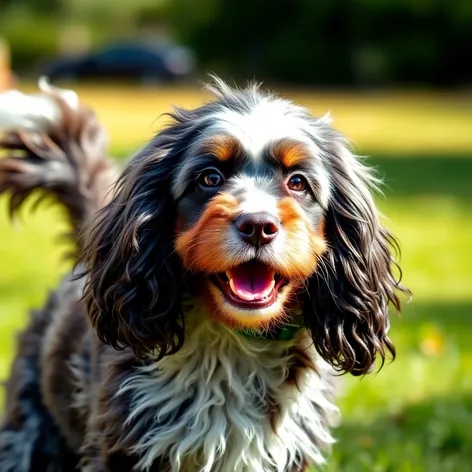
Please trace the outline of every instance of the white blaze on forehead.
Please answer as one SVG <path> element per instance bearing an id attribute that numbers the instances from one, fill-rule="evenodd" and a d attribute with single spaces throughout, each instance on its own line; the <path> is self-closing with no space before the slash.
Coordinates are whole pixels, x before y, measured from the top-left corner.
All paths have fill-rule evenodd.
<path id="1" fill-rule="evenodd" d="M 248 111 L 231 109 L 226 109 L 216 114 L 215 124 L 212 126 L 212 130 L 222 131 L 231 135 L 238 139 L 251 158 L 257 161 L 262 159 L 262 151 L 269 145 L 284 138 L 289 138 L 304 143 L 315 152 L 319 151 L 313 141 L 309 139 L 303 128 L 307 126 L 307 122 L 303 117 L 304 110 L 283 100 L 263 98 Z"/>
<path id="2" fill-rule="evenodd" d="M 215 123 L 210 127 L 209 132 L 221 132 L 235 137 L 246 151 L 252 160 L 258 163 L 262 163 L 263 157 L 263 151 L 271 145 L 284 139 L 288 139 L 299 142 L 305 145 L 309 154 L 319 162 L 316 168 L 316 179 L 319 185 L 317 197 L 323 208 L 327 208 L 330 195 L 330 178 L 322 157 L 323 153 L 311 137 L 315 131 L 307 119 L 307 115 L 304 109 L 284 100 L 265 97 L 259 101 L 248 111 L 233 109 L 225 109 L 215 115 Z M 320 126 L 329 126 L 329 115 L 318 121 Z M 253 187 L 257 190 L 257 186 L 253 183 Z M 263 192 L 266 198 L 268 192 Z"/>
<path id="3" fill-rule="evenodd" d="M 240 212 L 245 213 L 268 212 L 277 215 L 277 204 L 278 200 L 275 194 L 271 190 L 267 184 L 256 177 L 244 176 L 239 176 L 231 180 L 232 184 L 231 188 L 232 192 L 237 192 L 241 195 L 239 198 L 240 203 L 238 209 Z"/>

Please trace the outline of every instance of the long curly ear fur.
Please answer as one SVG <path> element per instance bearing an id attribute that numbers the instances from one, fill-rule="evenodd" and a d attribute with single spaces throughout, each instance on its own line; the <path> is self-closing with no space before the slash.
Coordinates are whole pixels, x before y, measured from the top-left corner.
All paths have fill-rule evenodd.
<path id="1" fill-rule="evenodd" d="M 360 375 L 367 373 L 371 370 L 378 355 L 384 364 L 388 352 L 395 358 L 395 348 L 388 336 L 390 324 L 388 310 L 390 302 L 399 312 L 400 304 L 397 291 L 410 292 L 400 284 L 401 272 L 392 254 L 398 249 L 396 241 L 380 223 L 378 212 L 371 194 L 378 182 L 364 164 L 350 152 L 344 139 L 340 134 L 331 142 L 334 147 L 328 151 L 329 166 L 332 170 L 332 194 L 325 222 L 325 236 L 328 243 L 328 250 L 323 256 L 318 271 L 310 281 L 307 300 L 305 304 L 305 323 L 311 330 L 315 345 L 320 354 L 339 371 Z M 398 279 L 393 271 L 398 270 Z"/>
<path id="2" fill-rule="evenodd" d="M 173 241 L 176 214 L 171 194 L 171 177 L 183 151 L 188 143 L 189 117 L 177 111 L 172 117 L 176 123 L 161 133 L 142 151 L 130 163 L 118 182 L 113 201 L 99 212 L 90 229 L 84 233 L 84 250 L 79 260 L 84 264 L 87 278 L 84 293 L 90 319 L 99 338 L 118 350 L 130 346 L 138 357 L 144 357 L 152 352 L 162 356 L 176 352 L 182 344 L 184 337 L 184 322 L 180 305 L 181 282 L 180 265 L 174 253 Z"/>

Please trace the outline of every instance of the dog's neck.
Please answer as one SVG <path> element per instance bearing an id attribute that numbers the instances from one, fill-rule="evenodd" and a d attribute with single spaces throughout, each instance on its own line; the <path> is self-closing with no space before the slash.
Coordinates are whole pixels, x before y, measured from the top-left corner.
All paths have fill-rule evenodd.
<path id="1" fill-rule="evenodd" d="M 187 340 L 179 352 L 140 368 L 123 383 L 117 395 L 128 395 L 132 401 L 127 423 L 131 425 L 143 418 L 153 418 L 146 428 L 148 433 L 134 444 L 134 452 L 141 457 L 138 469 L 144 471 L 159 460 L 169 461 L 168 471 L 237 472 L 298 470 L 305 462 L 319 463 L 323 461 L 322 451 L 328 449 L 333 440 L 329 431 L 338 416 L 338 410 L 331 402 L 333 385 L 328 366 L 318 358 L 305 331 L 300 331 L 293 339 L 286 341 L 268 341 L 246 338 L 220 323 L 205 316 L 200 317 L 186 313 L 190 320 Z"/>
<path id="2" fill-rule="evenodd" d="M 298 318 L 292 318 L 290 321 L 280 324 L 269 330 L 262 330 L 262 331 L 250 329 L 239 329 L 235 331 L 239 334 L 249 339 L 269 341 L 289 341 L 294 339 L 303 328 L 302 320 Z"/>
<path id="3" fill-rule="evenodd" d="M 303 316 L 300 308 L 289 308 L 285 316 L 285 320 L 276 323 L 268 329 L 249 329 L 233 327 L 231 329 L 237 334 L 246 338 L 255 340 L 278 341 L 287 341 L 294 340 L 299 332 L 303 330 L 304 325 L 303 320 Z M 202 310 L 202 304 L 200 300 L 193 295 L 185 294 L 183 302 L 183 309 L 185 314 L 186 324 L 186 328 L 190 327 L 191 332 L 201 322 L 203 318 L 211 319 L 212 315 Z"/>

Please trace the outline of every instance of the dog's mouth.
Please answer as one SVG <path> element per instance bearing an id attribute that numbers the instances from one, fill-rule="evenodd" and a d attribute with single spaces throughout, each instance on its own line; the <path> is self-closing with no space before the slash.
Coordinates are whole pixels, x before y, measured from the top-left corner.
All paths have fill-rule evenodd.
<path id="1" fill-rule="evenodd" d="M 250 261 L 216 275 L 212 276 L 212 281 L 223 293 L 228 301 L 239 308 L 248 309 L 259 309 L 267 307 L 273 304 L 277 299 L 279 290 L 289 282 L 273 269 L 265 264 L 258 261 Z"/>

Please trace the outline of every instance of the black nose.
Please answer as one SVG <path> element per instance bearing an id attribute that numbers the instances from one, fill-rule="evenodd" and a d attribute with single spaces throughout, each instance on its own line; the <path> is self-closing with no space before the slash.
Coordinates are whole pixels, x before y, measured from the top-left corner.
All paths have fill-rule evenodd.
<path id="1" fill-rule="evenodd" d="M 234 222 L 235 226 L 238 231 L 241 238 L 245 241 L 255 246 L 258 246 L 270 243 L 277 235 L 279 228 L 279 220 L 270 214 L 265 212 L 260 212 L 256 213 L 246 213 L 239 216 Z"/>

